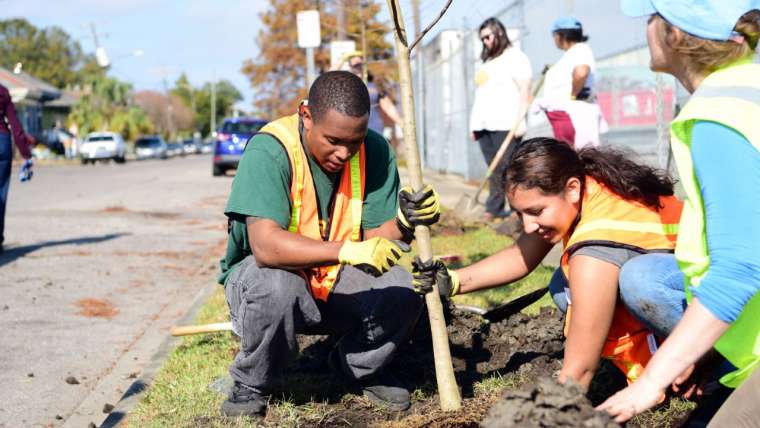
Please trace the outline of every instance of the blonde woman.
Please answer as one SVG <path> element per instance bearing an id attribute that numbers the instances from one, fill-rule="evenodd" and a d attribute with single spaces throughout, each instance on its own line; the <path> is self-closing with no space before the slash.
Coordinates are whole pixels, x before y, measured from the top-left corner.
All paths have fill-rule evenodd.
<path id="1" fill-rule="evenodd" d="M 760 0 L 622 0 L 622 9 L 628 16 L 649 16 L 647 35 L 651 56 L 651 69 L 675 76 L 692 96 L 671 126 L 673 152 L 687 197 L 680 223 L 675 255 L 644 255 L 625 265 L 621 272 L 621 298 L 630 311 L 645 323 L 670 334 L 638 380 L 599 406 L 621 422 L 661 402 L 666 388 L 689 373 L 700 358 L 713 347 L 736 368 L 719 379 L 723 385 L 736 389 L 708 425 L 718 427 L 759 426 L 760 409 L 757 405 L 760 394 L 760 285 L 760 192 L 760 65 L 751 62 L 760 37 Z"/>

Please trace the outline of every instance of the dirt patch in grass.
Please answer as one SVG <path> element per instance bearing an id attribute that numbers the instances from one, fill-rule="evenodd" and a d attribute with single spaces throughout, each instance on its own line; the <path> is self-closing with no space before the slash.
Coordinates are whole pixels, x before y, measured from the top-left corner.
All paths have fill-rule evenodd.
<path id="1" fill-rule="evenodd" d="M 119 311 L 108 299 L 85 298 L 79 300 L 74 304 L 80 308 L 80 310 L 77 314 L 89 318 L 102 318 L 111 319 L 117 315 Z"/>
<path id="2" fill-rule="evenodd" d="M 298 411 L 297 426 L 368 426 L 399 427 L 477 427 L 492 405 L 499 397 L 500 387 L 489 387 L 488 382 L 516 387 L 542 374 L 551 374 L 559 369 L 563 344 L 562 335 L 562 320 L 556 311 L 545 309 L 535 318 L 520 314 L 498 323 L 484 322 L 480 316 L 449 307 L 446 314 L 455 374 L 463 396 L 463 408 L 456 412 L 441 412 L 436 391 L 433 356 L 427 317 L 423 315 L 410 343 L 400 349 L 398 356 L 387 369 L 416 388 L 411 409 L 405 412 L 392 412 L 373 406 L 340 379 L 331 374 L 326 362 L 330 351 L 335 345 L 334 339 L 326 336 L 299 336 L 299 343 L 302 350 L 295 362 L 288 368 L 283 385 L 299 385 L 298 389 L 283 387 L 280 399 L 288 402 L 289 406 L 272 406 L 264 423 L 275 426 L 293 423 L 292 406 L 311 406 L 309 411 Z"/>
<path id="3" fill-rule="evenodd" d="M 338 426 L 375 426 L 391 428 L 426 427 L 480 427 L 491 408 L 501 401 L 500 423 L 489 426 L 526 426 L 524 415 L 546 420 L 548 424 L 534 426 L 579 426 L 589 420 L 592 426 L 617 426 L 609 418 L 594 411 L 593 406 L 625 385 L 625 378 L 614 366 L 604 363 L 586 396 L 577 389 L 560 386 L 554 380 L 560 371 L 564 344 L 562 315 L 554 309 L 544 307 L 535 317 L 520 313 L 498 323 L 486 323 L 480 316 L 454 308 L 446 308 L 446 317 L 455 374 L 462 393 L 463 407 L 455 412 L 441 412 L 436 392 L 433 356 L 427 317 L 423 315 L 410 343 L 403 347 L 388 369 L 414 388 L 412 408 L 405 412 L 392 412 L 373 406 L 331 374 L 326 363 L 328 354 L 335 344 L 334 339 L 324 336 L 298 336 L 302 351 L 286 373 L 285 385 L 299 385 L 298 390 L 283 388 L 280 400 L 287 402 L 287 406 L 276 405 L 271 407 L 264 424 L 274 426 L 294 424 L 301 426 L 327 427 Z M 513 407 L 522 402 L 518 415 L 510 413 L 513 423 L 505 423 L 504 409 Z M 675 426 L 684 415 L 664 418 L 668 425 Z M 642 426 L 634 422 L 627 426 Z"/>

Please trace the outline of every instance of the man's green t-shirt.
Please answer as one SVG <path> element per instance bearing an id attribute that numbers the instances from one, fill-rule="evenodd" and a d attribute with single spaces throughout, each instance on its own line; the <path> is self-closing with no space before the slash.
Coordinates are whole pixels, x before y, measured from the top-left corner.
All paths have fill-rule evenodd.
<path id="1" fill-rule="evenodd" d="M 291 168 L 288 156 L 283 146 L 272 136 L 265 134 L 257 134 L 250 139 L 239 163 L 225 211 L 229 221 L 229 231 L 226 255 L 221 261 L 221 274 L 217 280 L 223 285 L 230 272 L 246 257 L 252 253 L 245 223 L 245 217 L 257 217 L 270 219 L 276 222 L 284 229 L 288 228 L 291 216 L 290 186 L 291 182 Z M 397 194 L 399 190 L 399 179 L 395 156 L 387 141 L 374 131 L 369 130 L 364 143 L 366 154 L 365 192 L 362 215 L 362 230 L 373 229 L 394 218 L 397 210 Z M 340 173 L 330 174 L 323 171 L 307 151 L 308 157 L 322 218 L 329 218 L 328 211 L 333 190 L 338 183 Z"/>

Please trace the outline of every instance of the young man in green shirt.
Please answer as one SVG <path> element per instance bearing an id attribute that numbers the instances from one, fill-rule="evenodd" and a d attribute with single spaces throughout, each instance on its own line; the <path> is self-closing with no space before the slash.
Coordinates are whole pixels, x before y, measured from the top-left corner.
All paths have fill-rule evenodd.
<path id="1" fill-rule="evenodd" d="M 241 338 L 241 348 L 229 370 L 236 384 L 221 409 L 224 416 L 264 415 L 269 394 L 273 392 L 289 356 L 298 351 L 296 333 L 339 335 L 340 339 L 330 358 L 330 366 L 373 401 L 398 410 L 409 408 L 409 392 L 398 380 L 383 370 L 399 346 L 407 340 L 419 316 L 423 301 L 413 292 L 411 274 L 395 265 L 413 237 L 414 226 L 437 222 L 440 211 L 437 193 L 428 187 L 412 195 L 411 189 L 400 189 L 395 156 L 382 136 L 366 129 L 369 116 L 369 93 L 361 80 L 349 72 L 325 72 L 311 86 L 308 103 L 300 105 L 298 115 L 275 120 L 249 140 L 237 170 L 225 212 L 229 220 L 229 239 L 219 282 L 224 284 L 234 330 Z"/>

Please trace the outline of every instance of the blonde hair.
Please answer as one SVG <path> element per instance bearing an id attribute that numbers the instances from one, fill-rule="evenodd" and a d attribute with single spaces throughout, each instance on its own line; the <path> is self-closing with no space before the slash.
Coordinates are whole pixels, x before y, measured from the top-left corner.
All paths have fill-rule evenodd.
<path id="1" fill-rule="evenodd" d="M 676 45 L 670 46 L 673 50 L 687 59 L 687 66 L 691 67 L 694 71 L 703 74 L 708 74 L 725 65 L 743 58 L 752 56 L 757 47 L 760 36 L 760 10 L 753 10 L 743 15 L 738 21 L 733 30 L 745 39 L 740 43 L 732 40 L 726 41 L 718 41 L 705 39 L 683 32 L 683 37 Z M 667 33 L 670 34 L 673 30 L 673 25 L 663 19 Z"/>

